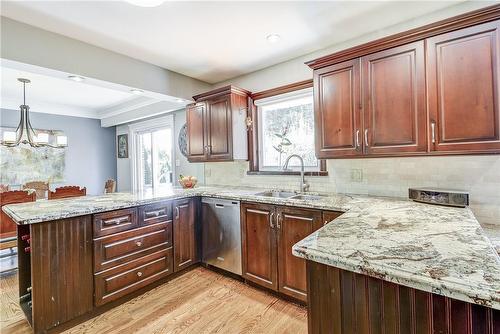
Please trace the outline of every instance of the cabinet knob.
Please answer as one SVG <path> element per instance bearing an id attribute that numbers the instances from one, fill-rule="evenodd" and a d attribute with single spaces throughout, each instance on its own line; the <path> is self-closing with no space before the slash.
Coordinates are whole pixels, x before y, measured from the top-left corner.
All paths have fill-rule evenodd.
<path id="1" fill-rule="evenodd" d="M 137 271 L 137 276 L 140 277 L 144 274 L 143 273 L 139 271 L 138 273 Z"/>
<path id="2" fill-rule="evenodd" d="M 135 244 L 139 247 L 143 246 L 142 245 L 142 242 L 140 241 L 136 241 Z"/>

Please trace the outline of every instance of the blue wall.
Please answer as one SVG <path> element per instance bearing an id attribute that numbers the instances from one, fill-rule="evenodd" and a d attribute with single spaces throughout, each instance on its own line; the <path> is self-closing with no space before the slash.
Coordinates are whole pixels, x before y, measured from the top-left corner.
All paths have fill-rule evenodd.
<path id="1" fill-rule="evenodd" d="M 31 123 L 35 129 L 41 129 L 62 130 L 68 138 L 68 146 L 66 149 L 66 157 L 65 184 L 85 186 L 89 195 L 102 194 L 105 181 L 110 178 L 116 179 L 115 127 L 105 128 L 101 128 L 99 120 L 86 118 L 37 113 L 31 112 L 30 117 Z M 0 126 L 7 127 L 17 127 L 19 120 L 20 113 L 16 110 L 0 109 Z M 53 188 L 60 184 L 55 184 L 50 187 Z"/>

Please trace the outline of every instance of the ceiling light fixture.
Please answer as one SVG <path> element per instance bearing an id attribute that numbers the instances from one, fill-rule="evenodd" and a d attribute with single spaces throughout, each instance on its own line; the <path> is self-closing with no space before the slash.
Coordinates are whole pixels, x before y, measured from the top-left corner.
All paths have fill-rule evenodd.
<path id="1" fill-rule="evenodd" d="M 144 93 L 144 91 L 140 89 L 134 89 L 136 88 L 132 89 L 131 88 L 130 92 L 136 95 L 140 95 Z"/>
<path id="2" fill-rule="evenodd" d="M 143 7 L 156 7 L 161 5 L 166 0 L 124 0 L 127 2 L 133 5 Z"/>
<path id="3" fill-rule="evenodd" d="M 21 113 L 19 125 L 15 131 L 4 131 L 0 144 L 7 147 L 15 147 L 21 144 L 29 144 L 30 146 L 35 148 L 42 147 L 63 148 L 67 146 L 67 137 L 61 134 L 57 134 L 52 131 L 35 131 L 32 127 L 29 116 L 29 107 L 26 103 L 26 96 L 25 87 L 27 83 L 31 83 L 29 79 L 21 78 L 17 80 L 23 83 L 23 103 L 20 107 L 20 113 Z M 52 135 L 56 136 L 56 143 L 52 144 L 50 140 Z"/>
<path id="4" fill-rule="evenodd" d="M 269 43 L 273 44 L 277 42 L 281 39 L 281 36 L 277 34 L 271 34 L 266 37 L 266 38 Z"/>
<path id="5" fill-rule="evenodd" d="M 69 75 L 68 78 L 69 79 L 76 82 L 81 82 L 85 80 L 85 78 L 77 75 Z"/>

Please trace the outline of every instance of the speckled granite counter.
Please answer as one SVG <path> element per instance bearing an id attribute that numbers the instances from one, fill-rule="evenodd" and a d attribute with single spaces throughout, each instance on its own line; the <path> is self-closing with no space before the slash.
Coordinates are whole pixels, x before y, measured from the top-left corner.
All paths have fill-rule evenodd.
<path id="1" fill-rule="evenodd" d="M 275 204 L 341 211 L 347 212 L 295 245 L 292 252 L 297 256 L 343 269 L 376 277 L 399 284 L 469 302 L 500 309 L 500 258 L 479 224 L 469 209 L 439 207 L 397 199 L 333 194 L 314 201 L 262 197 L 254 195 L 261 190 L 253 188 L 211 187 L 200 187 L 193 190 L 174 189 L 170 191 L 148 195 L 119 193 L 51 201 L 42 201 L 4 206 L 3 210 L 19 224 L 29 224 L 141 205 L 168 199 L 197 196 L 206 196 Z"/>

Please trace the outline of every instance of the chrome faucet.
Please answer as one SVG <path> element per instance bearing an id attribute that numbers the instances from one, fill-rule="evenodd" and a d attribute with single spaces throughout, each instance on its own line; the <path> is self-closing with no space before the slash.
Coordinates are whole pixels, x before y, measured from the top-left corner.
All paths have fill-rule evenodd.
<path id="1" fill-rule="evenodd" d="M 293 155 L 288 156 L 283 166 L 283 170 L 287 170 L 289 162 L 289 160 L 293 157 L 295 157 L 299 159 L 301 164 L 301 170 L 300 174 L 301 178 L 300 183 L 300 192 L 304 192 L 308 191 L 309 187 L 309 183 L 308 185 L 305 181 L 304 173 L 305 175 L 304 168 L 304 162 L 302 157 L 296 154 L 291 154 Z"/>

